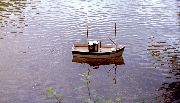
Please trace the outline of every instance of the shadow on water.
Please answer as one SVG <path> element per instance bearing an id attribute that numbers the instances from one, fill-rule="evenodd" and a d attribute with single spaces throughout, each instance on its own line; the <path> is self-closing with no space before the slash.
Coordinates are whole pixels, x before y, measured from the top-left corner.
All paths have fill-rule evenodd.
<path id="1" fill-rule="evenodd" d="M 158 90 L 158 91 L 162 94 L 157 97 L 157 100 L 163 101 L 163 103 L 169 103 L 176 102 L 174 103 L 180 102 L 180 94 L 179 96 L 180 90 L 180 54 L 178 42 L 176 43 L 175 44 L 175 40 L 173 44 L 172 44 L 168 42 L 164 41 L 154 40 L 155 39 L 154 37 L 151 41 L 149 46 L 148 49 L 150 53 L 153 58 L 154 60 L 155 58 L 156 63 L 154 63 L 156 69 L 160 69 L 161 71 L 165 72 L 165 77 L 166 75 L 165 81 L 162 85 Z M 176 41 L 178 41 L 177 39 Z M 173 42 L 172 40 L 171 42 Z"/>
<path id="2" fill-rule="evenodd" d="M 23 29 L 26 25 L 27 26 L 24 21 L 25 21 L 25 16 L 23 14 L 23 9 L 25 9 L 26 3 L 28 1 L 24 0 L 4 0 L 0 1 L 0 25 L 1 29 L 0 30 L 2 34 L 5 34 L 0 36 L 2 37 L 0 38 L 4 38 L 7 34 L 8 33 L 14 34 L 15 36 L 19 34 L 22 34 L 23 33 Z"/>
<path id="3" fill-rule="evenodd" d="M 0 11 L 16 11 L 20 10 L 24 7 L 25 3 L 26 0 L 1 0 L 0 3 Z M 12 9 L 12 7 L 13 7 L 13 8 Z"/>

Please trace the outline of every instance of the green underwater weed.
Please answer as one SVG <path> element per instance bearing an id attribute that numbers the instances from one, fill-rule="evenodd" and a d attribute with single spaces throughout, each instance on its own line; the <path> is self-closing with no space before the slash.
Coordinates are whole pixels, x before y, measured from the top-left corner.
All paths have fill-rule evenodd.
<path id="1" fill-rule="evenodd" d="M 114 98 L 116 99 L 112 99 L 108 97 L 109 98 L 104 98 L 100 96 L 97 96 L 95 93 L 93 97 L 92 95 L 92 92 L 97 90 L 92 90 L 92 88 L 90 88 L 90 82 L 91 84 L 90 80 L 92 75 L 90 73 L 90 69 L 88 69 L 88 70 L 81 74 L 79 75 L 81 76 L 80 80 L 84 83 L 85 83 L 85 85 L 77 87 L 76 89 L 75 87 L 75 91 L 80 91 L 84 88 L 86 88 L 88 92 L 88 97 L 87 95 L 83 95 L 81 96 L 83 103 L 123 103 L 121 99 L 122 98 L 118 96 L 116 97 Z M 46 97 L 49 99 L 55 100 L 59 103 L 62 103 L 63 101 L 63 97 L 57 94 L 53 88 L 52 87 L 48 87 L 46 90 Z M 141 99 L 143 100 L 137 103 L 145 103 L 145 99 Z"/>
<path id="2" fill-rule="evenodd" d="M 45 94 L 48 99 L 56 99 L 58 103 L 61 103 L 63 99 L 63 97 L 57 94 L 52 87 L 49 87 L 46 89 L 46 93 Z"/>

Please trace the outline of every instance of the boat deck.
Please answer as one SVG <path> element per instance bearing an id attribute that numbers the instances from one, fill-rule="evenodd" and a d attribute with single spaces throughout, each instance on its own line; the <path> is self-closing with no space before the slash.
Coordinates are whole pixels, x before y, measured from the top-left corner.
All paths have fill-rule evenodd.
<path id="1" fill-rule="evenodd" d="M 115 45 L 110 45 L 112 44 L 108 45 L 102 45 L 100 50 L 100 47 L 98 47 L 98 52 L 96 53 L 100 53 L 109 52 L 116 51 L 116 49 Z M 75 44 L 73 47 L 73 51 L 78 51 L 85 52 L 89 52 L 88 47 L 88 45 L 86 44 Z"/>
<path id="2" fill-rule="evenodd" d="M 100 48 L 98 48 L 98 53 L 109 52 L 115 51 L 115 47 L 102 47 L 100 51 Z M 88 47 L 86 46 L 77 46 L 73 48 L 73 51 L 78 51 L 85 52 L 89 52 Z"/>

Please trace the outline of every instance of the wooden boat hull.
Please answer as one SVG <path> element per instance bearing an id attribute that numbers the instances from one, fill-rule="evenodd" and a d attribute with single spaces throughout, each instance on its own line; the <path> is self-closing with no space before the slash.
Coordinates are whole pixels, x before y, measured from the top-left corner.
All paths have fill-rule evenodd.
<path id="1" fill-rule="evenodd" d="M 116 51 L 108 52 L 86 52 L 76 51 L 72 51 L 73 56 L 85 57 L 90 58 L 108 58 L 113 57 L 122 56 L 124 49 L 124 48 L 119 49 L 121 48 L 117 49 Z"/>
<path id="2" fill-rule="evenodd" d="M 115 51 L 109 52 L 88 52 L 76 51 L 72 51 L 73 56 L 83 57 L 90 58 L 108 58 L 122 56 L 124 50 L 124 46 L 123 48 L 119 48 Z"/>

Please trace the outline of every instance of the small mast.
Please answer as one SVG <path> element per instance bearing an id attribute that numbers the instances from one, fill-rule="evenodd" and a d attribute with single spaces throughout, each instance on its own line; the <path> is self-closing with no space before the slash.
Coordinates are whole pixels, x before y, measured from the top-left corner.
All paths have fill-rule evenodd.
<path id="1" fill-rule="evenodd" d="M 116 36 L 116 22 L 115 24 L 115 38 Z"/>
<path id="2" fill-rule="evenodd" d="M 88 37 L 88 25 L 87 27 L 87 39 Z"/>

